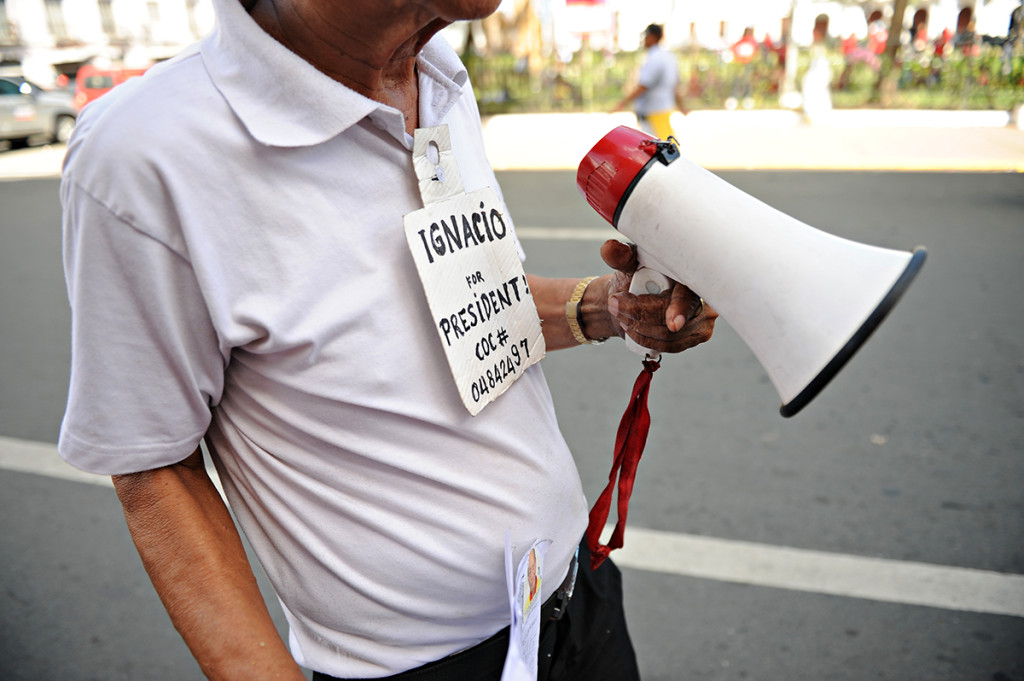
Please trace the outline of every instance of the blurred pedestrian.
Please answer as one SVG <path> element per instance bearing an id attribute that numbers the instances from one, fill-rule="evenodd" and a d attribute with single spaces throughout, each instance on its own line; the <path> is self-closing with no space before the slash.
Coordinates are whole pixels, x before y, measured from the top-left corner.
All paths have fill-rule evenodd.
<path id="1" fill-rule="evenodd" d="M 954 47 L 962 52 L 963 55 L 969 57 L 977 57 L 980 53 L 980 47 L 978 43 L 978 37 L 975 30 L 975 21 L 971 18 L 966 24 L 959 28 L 953 39 Z"/>
<path id="2" fill-rule="evenodd" d="M 868 39 L 869 49 L 876 55 L 881 56 L 885 50 L 888 39 L 888 29 L 880 14 L 870 22 L 868 29 Z"/>
<path id="3" fill-rule="evenodd" d="M 831 93 L 831 68 L 826 45 L 825 23 L 818 22 L 815 27 L 813 44 L 810 49 L 810 65 L 802 80 L 801 87 L 804 113 L 807 119 L 812 121 L 831 112 L 832 108 Z"/>
<path id="4" fill-rule="evenodd" d="M 730 50 L 733 62 L 741 66 L 740 72 L 733 86 L 732 95 L 726 103 L 727 108 L 735 109 L 738 101 L 742 101 L 744 108 L 752 108 L 753 104 L 752 94 L 754 61 L 759 52 L 759 46 L 754 34 L 753 27 L 747 27 L 744 31 L 742 37 L 731 46 Z"/>
<path id="5" fill-rule="evenodd" d="M 1024 0 L 1020 3 L 1011 13 L 1007 34 L 1006 49 L 1008 57 L 1016 52 L 1024 42 Z"/>
<path id="6" fill-rule="evenodd" d="M 946 55 L 946 51 L 952 41 L 953 35 L 949 28 L 945 28 L 935 40 L 934 45 L 934 56 L 942 60 Z"/>
<path id="7" fill-rule="evenodd" d="M 678 62 L 673 54 L 662 49 L 660 45 L 663 38 L 663 27 L 657 24 L 651 24 L 645 29 L 643 39 L 646 52 L 645 62 L 641 68 L 636 87 L 616 106 L 615 111 L 623 110 L 632 103 L 641 127 L 644 131 L 664 140 L 673 134 L 671 116 L 674 111 L 683 109 L 681 99 L 678 95 Z"/>

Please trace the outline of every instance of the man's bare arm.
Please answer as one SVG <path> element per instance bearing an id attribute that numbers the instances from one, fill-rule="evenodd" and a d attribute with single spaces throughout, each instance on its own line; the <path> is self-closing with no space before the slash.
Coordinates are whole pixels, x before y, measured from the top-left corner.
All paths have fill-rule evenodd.
<path id="1" fill-rule="evenodd" d="M 284 681 L 304 681 L 304 675 L 287 650 L 267 610 L 229 511 L 205 470 L 199 449 L 178 464 L 139 473 L 113 476 L 113 482 L 124 511 L 129 530 L 153 584 L 173 622 L 206 675 L 211 680 L 272 679 Z"/>

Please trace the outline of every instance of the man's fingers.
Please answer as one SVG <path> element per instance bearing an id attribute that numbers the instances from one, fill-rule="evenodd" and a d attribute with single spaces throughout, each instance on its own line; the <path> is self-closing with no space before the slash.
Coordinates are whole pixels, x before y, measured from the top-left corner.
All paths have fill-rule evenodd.
<path id="1" fill-rule="evenodd" d="M 676 283 L 673 287 L 669 304 L 666 310 L 664 321 L 669 330 L 675 332 L 680 331 L 689 319 L 699 311 L 699 296 L 684 285 Z"/>
<path id="2" fill-rule="evenodd" d="M 664 328 L 667 315 L 664 296 L 645 295 L 639 296 L 627 292 L 616 294 L 618 305 L 617 316 L 625 321 Z M 686 315 L 689 309 L 689 301 L 682 306 L 682 314 Z"/>
<path id="3" fill-rule="evenodd" d="M 663 333 L 658 333 L 658 327 L 647 327 L 639 325 L 633 325 L 626 329 L 627 335 L 640 345 L 658 352 L 671 353 L 678 353 L 706 342 L 712 337 L 718 314 L 711 308 L 706 306 L 704 311 L 687 323 L 681 331 L 673 333 L 665 333 L 665 327 L 659 327 Z M 651 334 L 646 336 L 645 331 Z"/>
<path id="4" fill-rule="evenodd" d="M 624 293 L 615 295 L 614 315 L 626 333 L 640 345 L 662 352 L 679 352 L 707 341 L 711 337 L 718 314 L 714 309 L 703 303 L 700 297 L 691 292 L 673 290 L 672 301 L 667 308 L 664 296 L 640 296 Z"/>
<path id="5" fill-rule="evenodd" d="M 605 241 L 601 248 L 601 256 L 605 263 L 612 269 L 629 274 L 635 272 L 639 265 L 636 254 L 635 246 L 613 239 Z"/>

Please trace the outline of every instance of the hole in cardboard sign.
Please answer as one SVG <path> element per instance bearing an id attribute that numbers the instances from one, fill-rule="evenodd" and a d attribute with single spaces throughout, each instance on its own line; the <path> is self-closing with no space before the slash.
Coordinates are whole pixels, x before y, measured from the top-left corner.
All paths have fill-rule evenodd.
<path id="1" fill-rule="evenodd" d="M 431 140 L 428 144 L 426 151 L 426 156 L 430 164 L 437 166 L 440 159 L 440 151 L 439 146 L 436 141 Z"/>

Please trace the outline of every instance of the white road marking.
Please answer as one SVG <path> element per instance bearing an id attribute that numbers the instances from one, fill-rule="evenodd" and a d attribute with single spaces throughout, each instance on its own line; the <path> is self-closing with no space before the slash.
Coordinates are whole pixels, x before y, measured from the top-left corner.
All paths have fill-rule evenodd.
<path id="1" fill-rule="evenodd" d="M 631 526 L 627 530 L 624 548 L 614 553 L 613 558 L 620 566 L 656 572 L 789 590 L 961 611 L 1024 617 L 1024 575 L 833 553 L 650 530 Z M 83 483 L 110 486 L 110 478 L 78 471 L 60 459 L 54 445 L 4 437 L 0 437 L 0 469 L 46 476 Z"/>
<path id="2" fill-rule="evenodd" d="M 110 477 L 87 473 L 74 468 L 62 460 L 57 453 L 56 446 L 51 444 L 11 438 L 0 436 L 0 468 L 8 470 L 39 475 L 89 484 L 112 487 Z"/>
<path id="3" fill-rule="evenodd" d="M 68 481 L 113 488 L 113 484 L 110 476 L 88 473 L 75 468 L 61 459 L 54 444 L 50 444 L 0 436 L 0 469 L 45 476 Z M 224 497 L 224 492 L 216 470 L 207 456 L 207 470 L 214 484 Z"/>
<path id="4" fill-rule="evenodd" d="M 1024 617 L 1024 575 L 816 551 L 627 527 L 624 548 L 611 554 L 618 565 L 637 569 L 767 587 L 953 610 Z"/>

